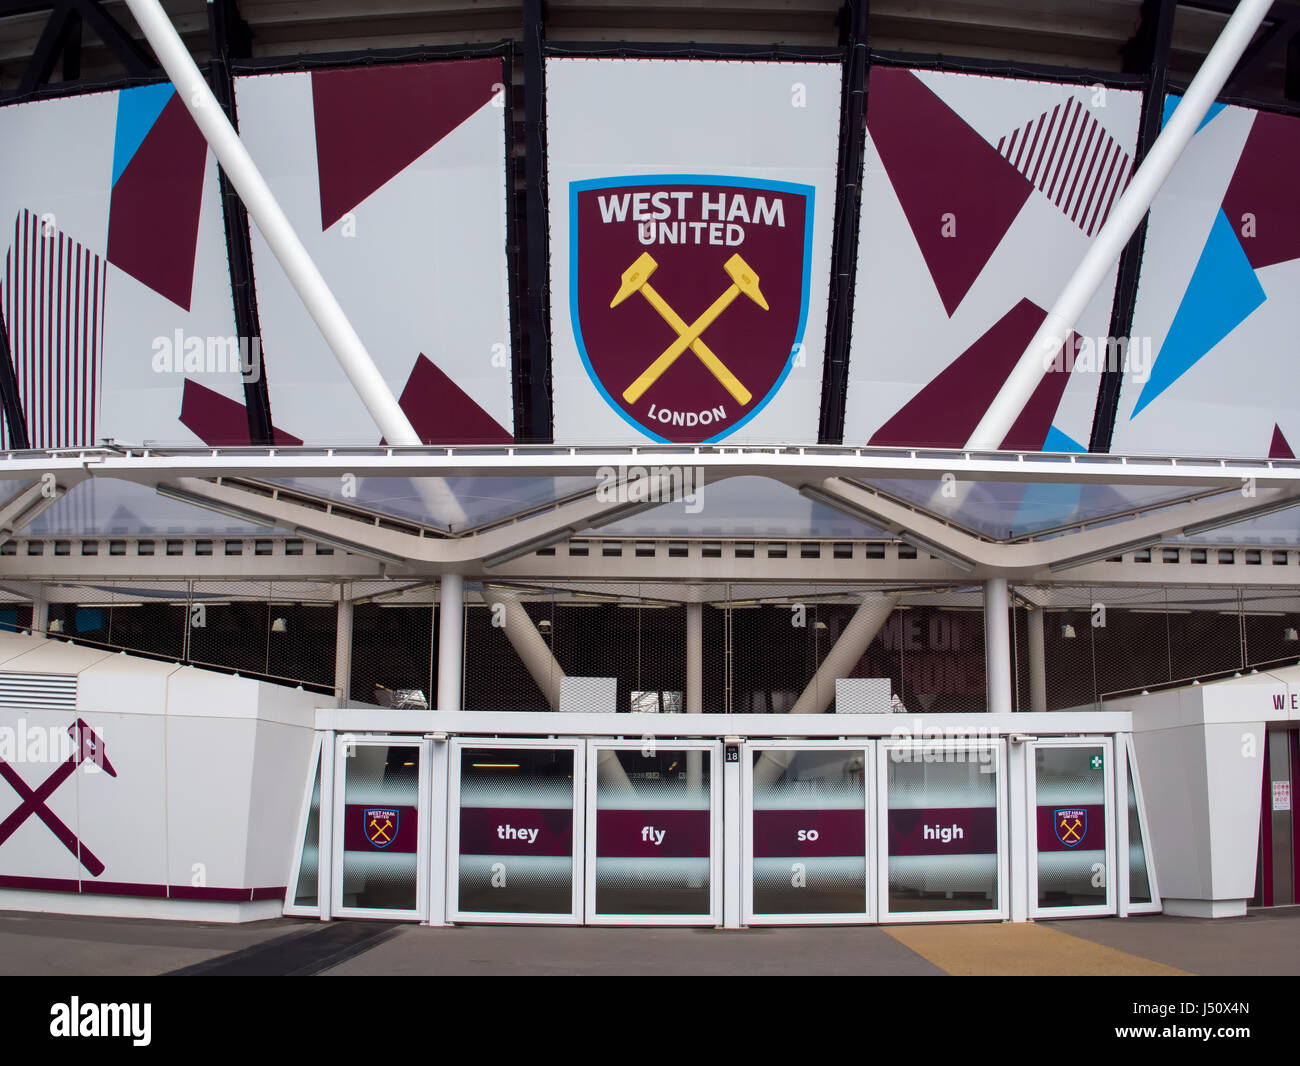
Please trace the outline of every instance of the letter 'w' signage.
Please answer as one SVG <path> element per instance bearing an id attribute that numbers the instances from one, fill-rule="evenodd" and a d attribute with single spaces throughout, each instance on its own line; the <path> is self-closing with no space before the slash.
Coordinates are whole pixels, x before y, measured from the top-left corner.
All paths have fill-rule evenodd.
<path id="1" fill-rule="evenodd" d="M 655 440 L 686 443 L 717 441 L 747 422 L 769 402 L 800 357 L 808 307 L 814 188 L 809 185 L 705 175 L 642 175 L 571 182 L 570 188 L 571 248 L 571 312 L 576 342 L 588 373 L 607 402 L 627 421 Z"/>

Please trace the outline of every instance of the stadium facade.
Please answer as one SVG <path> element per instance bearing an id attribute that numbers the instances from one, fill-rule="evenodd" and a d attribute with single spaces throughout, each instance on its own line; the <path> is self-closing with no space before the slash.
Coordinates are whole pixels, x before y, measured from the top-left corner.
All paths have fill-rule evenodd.
<path id="1" fill-rule="evenodd" d="M 664 4 L 318 4 L 292 16 L 279 4 L 0 0 L 0 628 L 0 908 L 239 921 L 280 914 L 466 922 L 743 925 L 971 920 L 1168 913 L 1226 917 L 1297 900 L 1293 780 L 1300 757 L 1300 409 L 1287 393 L 1300 279 L 1300 6 L 1263 0 L 954 3 Z"/>

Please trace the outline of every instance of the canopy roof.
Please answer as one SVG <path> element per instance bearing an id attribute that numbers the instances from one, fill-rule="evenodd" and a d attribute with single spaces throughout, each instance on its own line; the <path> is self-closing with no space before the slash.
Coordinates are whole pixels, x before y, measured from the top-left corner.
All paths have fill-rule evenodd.
<path id="1" fill-rule="evenodd" d="M 1255 461 L 819 447 L 706 447 L 578 448 L 524 447 L 330 449 L 313 448 L 160 450 L 122 447 L 0 454 L 0 527 L 6 538 L 302 537 L 422 572 L 485 571 L 574 538 L 751 541 L 884 541 L 910 545 L 978 580 L 988 576 L 1051 577 L 1093 561 L 1166 545 L 1287 549 L 1300 545 L 1300 460 Z"/>

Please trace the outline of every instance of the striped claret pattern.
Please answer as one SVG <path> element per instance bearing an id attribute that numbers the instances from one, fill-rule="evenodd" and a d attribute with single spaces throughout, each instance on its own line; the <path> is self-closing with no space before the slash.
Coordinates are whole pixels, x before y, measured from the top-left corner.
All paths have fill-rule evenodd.
<path id="1" fill-rule="evenodd" d="M 1073 97 L 998 140 L 997 150 L 1089 237 L 1102 226 L 1120 193 L 1127 187 L 1134 167 L 1130 156 L 1095 118 L 1085 100 Z"/>
<path id="2" fill-rule="evenodd" d="M 102 372 L 103 329 L 107 262 L 26 209 L 16 217 L 0 280 L 0 305 L 4 312 L 17 385 L 32 448 L 85 446 L 96 441 L 96 415 L 99 377 Z"/>

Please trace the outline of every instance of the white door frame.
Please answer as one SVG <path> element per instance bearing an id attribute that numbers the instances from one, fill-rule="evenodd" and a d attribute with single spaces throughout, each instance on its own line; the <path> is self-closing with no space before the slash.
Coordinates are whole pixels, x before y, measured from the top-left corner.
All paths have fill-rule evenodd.
<path id="1" fill-rule="evenodd" d="M 877 743 L 877 892 L 879 921 L 883 923 L 918 923 L 929 922 L 1006 920 L 1009 915 L 1009 847 L 1008 758 L 1005 738 L 958 739 L 954 738 L 911 738 L 901 739 L 885 737 Z M 995 769 L 995 810 L 997 853 L 997 907 L 979 910 L 933 910 L 892 912 L 889 907 L 888 846 L 888 781 L 886 761 L 892 750 L 912 749 L 935 754 L 953 752 L 992 751 Z"/>
<path id="2" fill-rule="evenodd" d="M 599 751 L 639 751 L 643 747 L 640 741 L 587 739 L 587 765 L 585 853 L 585 897 L 584 920 L 588 925 L 664 925 L 668 926 L 721 925 L 723 894 L 723 795 L 724 761 L 722 740 L 665 739 L 654 743 L 668 751 L 702 750 L 710 752 L 710 874 L 710 912 L 706 915 L 601 915 L 596 913 L 596 811 Z"/>
<path id="3" fill-rule="evenodd" d="M 1159 891 L 1150 831 L 1137 763 L 1137 757 L 1132 734 L 1122 733 L 1115 736 L 1115 758 L 1117 846 L 1117 865 L 1120 879 L 1119 916 L 1160 913 L 1163 908 Z M 1150 902 L 1132 902 L 1131 897 L 1131 873 L 1129 858 L 1131 844 L 1128 822 L 1128 801 L 1127 792 L 1130 776 L 1135 796 L 1151 898 Z"/>
<path id="4" fill-rule="evenodd" d="M 449 745 L 448 790 L 445 875 L 447 922 L 575 925 L 583 922 L 585 827 L 585 804 L 586 742 L 580 739 L 460 737 L 453 739 Z M 571 911 L 567 914 L 540 914 L 533 912 L 490 912 L 461 910 L 459 902 L 461 752 L 468 748 L 515 749 L 543 749 L 572 751 L 574 759 L 572 802 Z"/>
<path id="5" fill-rule="evenodd" d="M 323 735 L 319 732 L 314 735 L 306 790 L 300 808 L 295 846 L 282 914 L 287 916 L 320 917 L 324 883 L 328 882 L 331 872 L 328 866 L 322 864 L 328 853 L 323 846 L 329 824 L 326 814 L 326 797 L 323 778 L 325 770 L 322 764 Z M 306 844 L 306 833 L 310 815 L 311 800 L 319 780 L 321 787 L 318 812 L 317 841 L 317 889 L 315 905 L 299 905 L 295 902 L 298 881 L 301 875 L 301 866 Z"/>
<path id="6" fill-rule="evenodd" d="M 418 735 L 406 734 L 344 735 L 335 738 L 333 806 L 331 890 L 332 916 L 378 918 L 418 921 L 426 921 L 429 913 L 429 864 L 431 772 L 431 742 Z M 416 801 L 418 828 L 416 862 L 416 906 L 413 910 L 355 907 L 342 905 L 343 892 L 346 779 L 346 762 L 349 747 L 406 747 L 418 749 L 419 755 Z"/>
<path id="7" fill-rule="evenodd" d="M 875 882 L 878 872 L 876 806 L 878 802 L 875 740 L 866 737 L 842 740 L 754 740 L 742 746 L 741 828 L 742 836 L 741 882 L 743 897 L 743 921 L 751 925 L 861 925 L 875 922 L 877 894 Z M 754 823 L 753 780 L 753 752 L 772 750 L 797 752 L 812 750 L 861 751 L 864 758 L 864 808 L 865 876 L 863 910 L 859 912 L 831 913 L 755 914 L 753 908 Z"/>
<path id="8" fill-rule="evenodd" d="M 1025 762 L 1027 810 L 1027 861 L 1029 917 L 1036 918 L 1115 916 L 1117 899 L 1116 800 L 1114 765 L 1114 747 L 1111 736 L 1093 736 L 1041 738 L 1025 742 Z M 1103 753 L 1103 792 L 1105 811 L 1104 825 L 1106 874 L 1106 903 L 1098 905 L 1045 907 L 1038 904 L 1038 867 L 1036 765 L 1035 752 L 1046 748 L 1099 748 Z"/>

